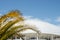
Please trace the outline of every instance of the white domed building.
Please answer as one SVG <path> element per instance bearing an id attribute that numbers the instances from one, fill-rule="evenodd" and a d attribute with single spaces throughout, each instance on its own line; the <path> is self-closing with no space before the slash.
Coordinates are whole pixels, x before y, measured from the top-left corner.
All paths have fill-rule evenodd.
<path id="1" fill-rule="evenodd" d="M 43 20 L 33 19 L 29 19 L 25 21 L 25 23 L 31 25 L 35 25 L 36 29 L 38 29 L 40 33 L 40 35 L 39 35 L 33 31 L 26 31 L 23 33 L 26 33 L 26 39 L 31 40 L 35 39 L 36 40 L 60 40 L 60 27 L 57 26 L 49 23 L 47 22 L 41 21 Z"/>
<path id="2" fill-rule="evenodd" d="M 26 36 L 22 37 L 25 39 L 23 40 L 60 40 L 60 27 L 59 27 L 55 25 L 41 20 L 35 19 L 27 19 L 26 21 L 25 19 L 25 24 L 32 25 L 34 25 L 37 30 L 39 30 L 40 34 L 38 34 L 34 31 L 30 30 L 27 31 L 27 30 L 23 32 L 22 33 Z M 18 40 L 22 40 L 20 39 L 15 39 Z"/>

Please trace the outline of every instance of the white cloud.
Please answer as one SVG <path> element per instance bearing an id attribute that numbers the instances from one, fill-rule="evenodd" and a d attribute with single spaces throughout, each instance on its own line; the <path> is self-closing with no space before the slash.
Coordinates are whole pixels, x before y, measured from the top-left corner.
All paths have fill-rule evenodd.
<path id="1" fill-rule="evenodd" d="M 49 22 L 53 21 L 49 18 L 45 18 L 44 21 Z"/>
<path id="2" fill-rule="evenodd" d="M 32 18 L 28 19 L 26 19 L 25 22 L 25 24 L 31 25 L 35 25 L 37 28 L 39 30 L 43 33 L 56 34 L 60 34 L 60 30 L 59 32 L 60 28 L 60 27 L 59 27 L 56 25 L 52 24 L 48 22 L 43 21 L 40 19 L 34 18 L 30 19 Z M 27 18 L 28 18 L 28 17 L 27 16 Z"/>
<path id="3" fill-rule="evenodd" d="M 57 17 L 56 20 L 58 22 L 60 22 L 60 17 Z"/>
<path id="4" fill-rule="evenodd" d="M 26 19 L 34 18 L 33 17 L 33 16 L 22 16 Z"/>
<path id="5" fill-rule="evenodd" d="M 0 14 L 1 17 L 3 15 L 1 14 Z"/>
<path id="6" fill-rule="evenodd" d="M 3 14 L 0 14 L 0 19 L 2 15 Z"/>

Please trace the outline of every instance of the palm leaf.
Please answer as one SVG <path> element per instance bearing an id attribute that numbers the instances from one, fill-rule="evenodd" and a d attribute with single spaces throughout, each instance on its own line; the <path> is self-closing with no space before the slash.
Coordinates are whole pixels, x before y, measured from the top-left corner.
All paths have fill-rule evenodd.
<path id="1" fill-rule="evenodd" d="M 2 27 L 0 31 L 0 35 L 2 35 L 14 24 L 18 22 L 17 20 L 15 21 L 11 22 L 13 21 L 8 22 L 5 26 Z"/>
<path id="2" fill-rule="evenodd" d="M 10 30 L 5 33 L 4 34 L 1 38 L 0 40 L 5 40 L 11 36 L 12 36 L 12 35 L 17 29 L 23 27 L 21 26 L 16 26 L 18 27 L 14 27 L 10 29 Z"/>
<path id="3" fill-rule="evenodd" d="M 1 28 L 1 24 L 5 22 L 7 19 L 8 18 L 16 18 L 23 19 L 21 14 L 20 11 L 16 10 L 12 11 L 11 11 L 7 14 L 0 17 L 0 26 Z"/>
<path id="4" fill-rule="evenodd" d="M 15 20 L 12 20 L 12 21 L 8 21 L 9 22 L 4 25 L 4 26 L 2 26 L 2 28 L 0 28 L 0 40 L 7 40 L 9 37 L 12 37 L 14 34 L 19 33 L 19 32 L 27 30 L 27 29 L 30 29 L 35 31 L 39 33 L 39 31 L 34 28 L 33 28 L 30 26 L 29 28 L 28 26 L 20 25 L 19 26 L 13 26 L 15 24 L 19 22 L 24 21 L 23 17 L 21 16 L 21 13 L 19 11 L 11 11 L 11 12 L 9 12 L 8 14 L 5 15 L 0 18 L 1 20 L 0 20 L 0 24 L 2 24 L 2 21 L 4 23 L 5 21 L 7 21 L 8 18 L 15 18 Z M 20 37 L 22 38 L 21 36 Z M 7 18 L 7 17 L 9 17 Z M 1 25 L 0 26 L 1 27 Z M 19 14 L 20 13 L 20 14 Z"/>
<path id="5" fill-rule="evenodd" d="M 14 27 L 10 29 L 10 30 L 5 33 L 5 36 L 4 34 L 0 40 L 5 40 L 9 37 L 10 37 L 14 34 L 18 32 L 25 31 L 27 29 L 31 29 L 37 32 L 39 32 L 33 28 L 20 26 L 16 26 L 18 27 Z M 17 30 L 18 29 L 20 30 Z"/>

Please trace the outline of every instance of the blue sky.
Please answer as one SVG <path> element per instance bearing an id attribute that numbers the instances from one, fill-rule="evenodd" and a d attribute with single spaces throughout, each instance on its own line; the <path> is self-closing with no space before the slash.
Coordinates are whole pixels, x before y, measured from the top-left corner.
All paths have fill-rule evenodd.
<path id="1" fill-rule="evenodd" d="M 20 10 L 23 14 L 25 16 L 32 16 L 36 18 L 38 18 L 45 21 L 49 22 L 53 24 L 59 25 L 60 23 L 60 0 L 0 0 L 0 14 L 4 14 L 10 11 L 11 10 L 15 10 L 16 9 Z"/>

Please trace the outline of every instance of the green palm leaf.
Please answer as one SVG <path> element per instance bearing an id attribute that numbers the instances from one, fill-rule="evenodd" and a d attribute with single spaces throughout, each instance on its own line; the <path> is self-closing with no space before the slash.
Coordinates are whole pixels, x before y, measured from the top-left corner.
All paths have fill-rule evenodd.
<path id="1" fill-rule="evenodd" d="M 11 11 L 11 12 L 9 12 L 8 14 L 5 15 L 0 18 L 1 20 L 0 20 L 0 24 L 2 24 L 7 21 L 6 19 L 8 19 L 8 18 L 16 18 L 14 20 L 8 21 L 9 22 L 4 25 L 4 26 L 2 26 L 0 25 L 0 40 L 7 40 L 9 37 L 12 37 L 14 34 L 16 34 L 22 31 L 24 31 L 28 29 L 30 29 L 35 31 L 39 33 L 39 31 L 34 28 L 32 28 L 31 26 L 30 27 L 28 27 L 29 25 L 28 26 L 24 26 L 24 25 L 18 25 L 18 26 L 14 26 L 14 24 L 15 24 L 22 21 L 24 21 L 24 18 L 22 17 L 21 14 L 19 15 L 19 12 L 18 11 Z M 23 39 L 22 36 L 20 36 Z M 7 17 L 9 17 L 7 18 Z M 3 22 L 3 23 L 2 22 Z"/>

